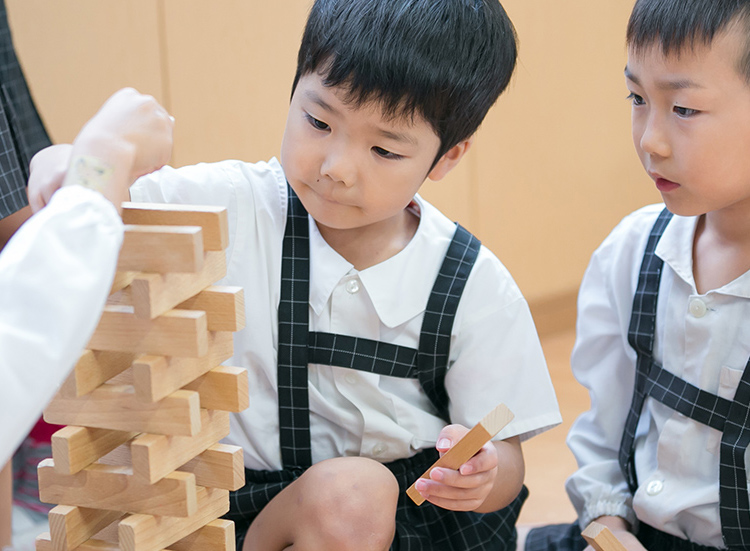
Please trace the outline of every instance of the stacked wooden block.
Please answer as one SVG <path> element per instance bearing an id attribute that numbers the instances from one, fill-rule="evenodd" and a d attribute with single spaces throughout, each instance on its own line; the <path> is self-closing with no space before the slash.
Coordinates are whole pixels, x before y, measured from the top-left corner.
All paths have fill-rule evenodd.
<path id="1" fill-rule="evenodd" d="M 122 208 L 126 231 L 112 293 L 93 337 L 67 381 L 45 411 L 44 418 L 49 423 L 67 425 L 52 437 L 53 458 L 42 461 L 38 468 L 41 501 L 58 505 L 49 514 L 50 532 L 37 537 L 37 551 L 87 551 L 234 550 L 234 525 L 220 518 L 229 508 L 228 492 L 244 485 L 244 469 L 241 448 L 217 443 L 229 433 L 229 413 L 247 408 L 248 382 L 246 370 L 219 365 L 232 356 L 232 333 L 244 327 L 244 299 L 242 289 L 212 285 L 226 275 L 227 219 L 226 209 L 127 203 Z"/>

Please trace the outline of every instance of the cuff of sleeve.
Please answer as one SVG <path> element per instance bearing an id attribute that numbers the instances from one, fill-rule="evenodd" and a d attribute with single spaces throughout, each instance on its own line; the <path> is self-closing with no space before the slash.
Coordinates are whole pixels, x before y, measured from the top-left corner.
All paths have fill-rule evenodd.
<path id="1" fill-rule="evenodd" d="M 599 500 L 599 501 L 587 503 L 579 518 L 579 523 L 583 531 L 591 522 L 600 517 L 605 516 L 615 516 L 625 519 L 631 526 L 635 526 L 637 521 L 635 514 L 632 508 L 628 503 L 618 500 Z"/>

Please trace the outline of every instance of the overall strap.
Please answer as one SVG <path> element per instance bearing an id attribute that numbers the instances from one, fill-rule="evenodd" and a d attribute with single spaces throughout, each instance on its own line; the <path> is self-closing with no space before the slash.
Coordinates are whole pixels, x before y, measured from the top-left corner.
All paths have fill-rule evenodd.
<path id="1" fill-rule="evenodd" d="M 651 366 L 659 286 L 663 261 L 655 255 L 656 246 L 673 214 L 665 208 L 658 217 L 649 236 L 640 270 L 639 278 L 634 299 L 628 336 L 629 342 L 638 354 L 636 365 L 635 385 L 633 398 L 627 418 L 619 451 L 619 459 L 620 467 L 632 492 L 638 487 L 633 458 L 635 433 L 645 398 L 646 381 Z"/>
<path id="2" fill-rule="evenodd" d="M 310 433 L 308 381 L 309 277 L 309 234 L 307 213 L 291 187 L 287 186 L 289 195 L 287 221 L 282 251 L 281 292 L 278 315 L 278 364 L 277 368 L 279 403 L 280 444 L 283 465 L 286 469 L 305 468 L 312 464 Z"/>

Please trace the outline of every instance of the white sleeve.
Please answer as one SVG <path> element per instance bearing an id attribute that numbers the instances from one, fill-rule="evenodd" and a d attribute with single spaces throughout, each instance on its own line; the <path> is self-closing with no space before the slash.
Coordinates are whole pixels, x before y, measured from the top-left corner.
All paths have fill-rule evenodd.
<path id="1" fill-rule="evenodd" d="M 631 523 L 636 522 L 632 507 L 632 496 L 619 465 L 619 448 L 633 395 L 635 375 L 635 350 L 626 342 L 634 291 L 646 239 L 653 220 L 652 209 L 643 209 L 622 222 L 595 252 L 583 278 L 578 299 L 577 336 L 571 359 L 573 373 L 578 381 L 590 391 L 591 408 L 576 420 L 567 436 L 567 442 L 580 467 L 566 482 L 567 492 L 579 516 L 579 523 L 583 527 L 599 516 L 619 516 Z"/>
<path id="2" fill-rule="evenodd" d="M 0 466 L 5 463 L 32 427 L 79 357 L 95 328 L 110 290 L 123 237 L 123 224 L 113 205 L 98 193 L 78 186 L 70 186 L 55 193 L 48 205 L 23 225 L 0 253 L 0 399 Z"/>

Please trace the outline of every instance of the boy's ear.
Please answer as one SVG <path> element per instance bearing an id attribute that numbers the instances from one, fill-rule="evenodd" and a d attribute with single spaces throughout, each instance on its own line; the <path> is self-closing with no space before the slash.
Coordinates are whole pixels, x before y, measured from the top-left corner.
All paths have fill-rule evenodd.
<path id="1" fill-rule="evenodd" d="M 469 149 L 473 142 L 473 136 L 460 142 L 447 151 L 438 161 L 428 174 L 428 179 L 435 181 L 441 180 L 447 173 L 454 168 Z"/>

